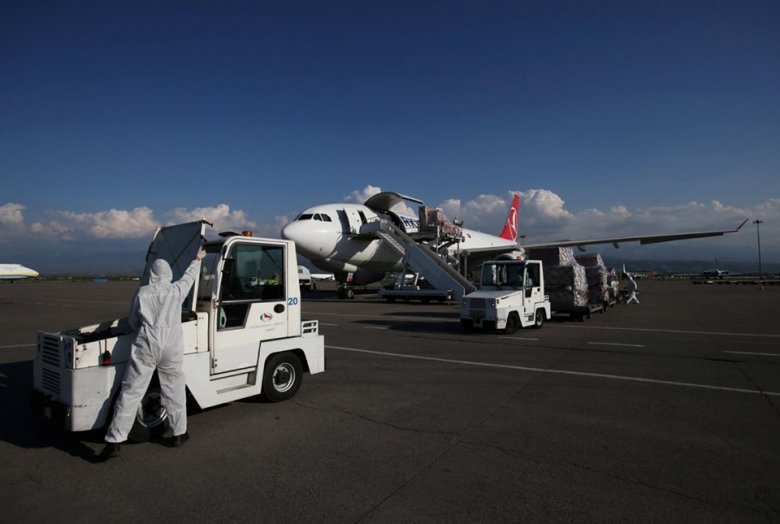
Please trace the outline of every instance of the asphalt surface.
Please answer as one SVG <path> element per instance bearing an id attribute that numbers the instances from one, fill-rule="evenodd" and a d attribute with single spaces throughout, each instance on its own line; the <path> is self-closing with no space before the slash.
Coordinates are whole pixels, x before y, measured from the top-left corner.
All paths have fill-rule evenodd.
<path id="1" fill-rule="evenodd" d="M 306 378 L 296 398 L 276 405 L 249 400 L 189 414 L 190 443 L 174 450 L 155 443 L 123 445 L 122 456 L 107 463 L 94 463 L 102 444 L 102 432 L 66 434 L 49 427 L 29 406 L 36 330 L 64 330 L 126 315 L 136 283 L 73 283 L 25 282 L 0 286 L 0 522 L 98 521 L 245 522 L 587 522 L 596 521 L 779 522 L 780 513 L 780 287 L 690 285 L 687 281 L 639 281 L 640 305 L 620 305 L 583 322 L 559 320 L 509 335 L 461 332 L 456 305 L 386 304 L 369 295 L 360 295 L 353 301 L 337 301 L 332 290 L 305 294 L 304 318 L 318 319 L 327 344 L 327 372 Z"/>

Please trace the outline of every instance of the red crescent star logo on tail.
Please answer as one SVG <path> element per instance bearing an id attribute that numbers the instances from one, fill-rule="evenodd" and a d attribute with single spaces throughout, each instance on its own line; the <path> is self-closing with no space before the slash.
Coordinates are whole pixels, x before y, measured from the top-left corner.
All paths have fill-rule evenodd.
<path id="1" fill-rule="evenodd" d="M 509 214 L 507 218 L 506 226 L 505 227 L 509 228 L 510 235 L 512 240 L 516 240 L 518 235 L 517 230 L 517 211 L 515 208 L 511 208 Z"/>
<path id="2" fill-rule="evenodd" d="M 518 237 L 518 227 L 517 229 L 519 202 L 519 196 L 515 193 L 507 218 L 505 225 L 500 235 L 501 238 L 507 239 L 512 241 L 516 241 Z"/>

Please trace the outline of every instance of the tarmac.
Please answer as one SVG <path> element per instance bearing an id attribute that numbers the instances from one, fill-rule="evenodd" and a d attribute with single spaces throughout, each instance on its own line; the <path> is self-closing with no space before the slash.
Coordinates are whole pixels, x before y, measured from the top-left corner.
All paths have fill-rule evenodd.
<path id="1" fill-rule="evenodd" d="M 305 378 L 298 395 L 285 403 L 269 404 L 253 399 L 189 413 L 189 444 L 173 450 L 156 443 L 124 445 L 121 457 L 100 465 L 93 460 L 102 447 L 102 431 L 68 434 L 51 427 L 30 406 L 36 331 L 75 328 L 126 315 L 137 282 L 21 282 L 0 287 L 0 522 L 98 521 L 243 522 L 665 522 L 780 522 L 780 286 L 695 286 L 687 281 L 638 280 L 640 305 L 618 305 L 583 322 L 560 319 L 512 335 L 461 332 L 456 304 L 385 303 L 369 292 L 349 301 L 337 300 L 332 288 L 303 294 L 303 317 L 318 320 L 326 344 L 327 372 Z"/>

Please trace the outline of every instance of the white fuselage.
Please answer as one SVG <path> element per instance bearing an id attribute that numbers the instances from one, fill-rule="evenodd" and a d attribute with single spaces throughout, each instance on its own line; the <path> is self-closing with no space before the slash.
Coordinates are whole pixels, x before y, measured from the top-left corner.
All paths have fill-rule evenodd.
<path id="1" fill-rule="evenodd" d="M 0 264 L 0 280 L 18 280 L 39 277 L 39 272 L 19 264 Z"/>
<path id="2" fill-rule="evenodd" d="M 361 226 L 366 223 L 384 218 L 393 219 L 406 233 L 415 233 L 418 229 L 419 223 L 416 217 L 391 213 L 383 217 L 365 205 L 344 203 L 316 206 L 305 210 L 294 220 L 284 227 L 281 234 L 283 238 L 295 241 L 298 252 L 309 259 L 321 269 L 337 273 L 353 273 L 361 270 L 379 274 L 404 270 L 403 259 L 396 250 L 378 238 L 367 238 L 358 236 Z M 449 251 L 453 253 L 498 246 L 516 246 L 514 241 L 468 229 L 463 229 L 463 238 L 460 243 L 449 247 Z"/>

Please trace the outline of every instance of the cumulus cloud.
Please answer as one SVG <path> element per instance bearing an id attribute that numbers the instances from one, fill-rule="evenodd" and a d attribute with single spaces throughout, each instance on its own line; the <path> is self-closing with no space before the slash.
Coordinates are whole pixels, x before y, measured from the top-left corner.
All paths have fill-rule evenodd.
<path id="1" fill-rule="evenodd" d="M 147 207 L 139 207 L 128 210 L 113 209 L 91 213 L 76 212 L 64 210 L 48 211 L 52 219 L 36 221 L 26 227 L 22 213 L 24 206 L 16 204 L 7 204 L 0 207 L 0 227 L 8 231 L 12 226 L 16 231 L 29 233 L 33 235 L 70 241 L 87 238 L 110 239 L 128 239 L 151 238 L 156 229 L 163 224 L 155 218 L 153 210 Z M 216 231 L 254 229 L 258 227 L 256 222 L 251 220 L 243 210 L 231 210 L 230 206 L 224 203 L 215 206 L 190 209 L 176 208 L 166 213 L 166 225 L 195 221 L 204 218 L 213 224 Z M 277 232 L 273 236 L 278 236 L 279 227 L 270 227 Z"/>
<path id="2" fill-rule="evenodd" d="M 14 203 L 8 203 L 0 206 L 0 231 L 7 233 L 23 232 L 24 228 L 25 228 L 23 211 L 26 207 L 22 205 Z"/>
<path id="3" fill-rule="evenodd" d="M 247 230 L 255 230 L 257 227 L 257 223 L 249 219 L 246 213 L 242 210 L 231 210 L 229 205 L 222 203 L 216 206 L 196 208 L 191 210 L 184 208 L 176 208 L 165 215 L 169 218 L 167 225 L 176 224 L 195 221 L 204 219 L 213 224 L 214 231 Z"/>
<path id="4" fill-rule="evenodd" d="M 361 190 L 354 190 L 349 195 L 345 196 L 343 201 L 347 203 L 363 204 L 366 200 L 382 191 L 381 187 L 368 185 Z M 412 216 L 418 216 L 417 208 L 411 208 L 406 202 L 402 202 L 393 206 L 393 211 L 403 215 Z"/>
<path id="5" fill-rule="evenodd" d="M 78 233 L 82 233 L 88 236 L 103 239 L 136 238 L 148 236 L 160 225 L 154 218 L 152 209 L 146 207 L 139 207 L 128 211 L 112 209 L 93 213 L 77 213 L 69 211 L 59 211 L 53 212 L 58 219 L 48 223 L 46 227 L 57 228 L 73 236 Z"/>
<path id="6" fill-rule="evenodd" d="M 381 187 L 368 185 L 361 190 L 355 190 L 350 193 L 344 197 L 343 201 L 349 203 L 363 204 L 366 200 L 372 196 L 381 192 Z"/>

